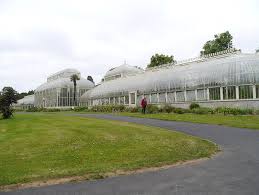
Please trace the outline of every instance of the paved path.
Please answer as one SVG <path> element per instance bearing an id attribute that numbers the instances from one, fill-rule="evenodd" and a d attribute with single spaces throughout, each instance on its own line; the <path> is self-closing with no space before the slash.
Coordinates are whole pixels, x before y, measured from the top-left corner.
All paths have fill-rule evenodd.
<path id="1" fill-rule="evenodd" d="M 101 114 L 79 114 L 81 116 L 125 121 L 165 128 L 179 131 L 211 140 L 218 144 L 222 148 L 223 152 L 219 155 L 213 158 L 197 164 L 181 166 L 164 170 L 133 175 L 123 176 L 94 181 L 88 181 L 77 183 L 72 183 L 21 190 L 16 192 L 10 192 L 6 194 L 23 194 L 29 195 L 33 194 L 78 195 L 84 194 L 95 195 L 103 194 L 104 195 L 116 195 L 120 194 L 125 195 L 139 195 L 184 194 L 259 194 L 259 131 L 254 130 L 234 128 L 214 125 L 198 124 L 183 122 L 163 121 L 159 120 L 117 116 Z"/>

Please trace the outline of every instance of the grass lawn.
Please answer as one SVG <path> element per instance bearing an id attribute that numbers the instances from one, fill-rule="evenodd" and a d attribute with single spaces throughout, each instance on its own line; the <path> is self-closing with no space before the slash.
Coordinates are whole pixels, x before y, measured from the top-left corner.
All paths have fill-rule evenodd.
<path id="1" fill-rule="evenodd" d="M 153 167 L 171 164 L 181 161 L 185 161 L 210 156 L 218 150 L 218 147 L 212 142 L 178 132 L 174 132 L 163 129 L 134 124 L 130 123 L 87 118 L 76 116 L 66 116 L 56 113 L 26 113 L 22 114 L 16 114 L 14 118 L 7 120 L 0 120 L 0 186 L 11 184 L 45 180 L 52 178 L 61 178 L 67 176 L 85 175 L 89 174 L 91 178 L 98 178 L 109 172 L 133 170 L 139 169 L 145 167 Z"/>
<path id="2" fill-rule="evenodd" d="M 236 116 L 226 115 L 226 116 L 218 114 L 200 114 L 202 115 L 197 114 L 193 114 L 189 113 L 185 114 L 165 113 L 150 114 L 146 114 L 144 115 L 140 113 L 119 113 L 119 115 L 136 117 L 147 118 L 151 118 L 164 120 L 177 121 L 181 121 L 197 123 L 213 124 L 229 126 L 242 128 L 259 129 L 259 116 L 253 115 L 246 116 L 242 115 Z"/>

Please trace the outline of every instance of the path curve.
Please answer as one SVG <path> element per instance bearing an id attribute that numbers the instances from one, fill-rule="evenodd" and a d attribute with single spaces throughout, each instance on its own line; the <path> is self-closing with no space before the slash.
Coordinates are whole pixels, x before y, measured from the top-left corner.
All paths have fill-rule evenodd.
<path id="1" fill-rule="evenodd" d="M 6 193 L 7 194 L 24 194 L 28 195 L 35 194 L 71 195 L 73 194 L 84 195 L 82 194 L 97 195 L 101 194 L 108 195 L 117 195 L 121 194 L 126 195 L 128 194 L 133 195 L 188 194 L 259 194 L 259 131 L 254 130 L 228 127 L 215 125 L 199 124 L 184 122 L 165 121 L 154 119 L 138 118 L 121 116 L 104 114 L 72 114 L 85 117 L 89 117 L 113 120 L 118 120 L 159 127 L 171 130 L 175 130 L 210 140 L 220 145 L 223 153 L 213 158 L 197 164 L 180 166 L 163 170 L 132 175 L 122 176 L 93 181 L 86 181 L 78 183 L 72 183 L 20 190 Z"/>

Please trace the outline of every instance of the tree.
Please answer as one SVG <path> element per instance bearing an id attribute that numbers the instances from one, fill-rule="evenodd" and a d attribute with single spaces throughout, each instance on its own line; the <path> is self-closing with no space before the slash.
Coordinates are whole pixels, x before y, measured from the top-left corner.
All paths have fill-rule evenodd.
<path id="1" fill-rule="evenodd" d="M 75 74 L 73 74 L 72 76 L 71 74 L 70 80 L 73 82 L 74 88 L 73 100 L 74 106 L 77 105 L 76 100 L 76 92 L 77 80 L 80 80 L 79 76 Z"/>
<path id="2" fill-rule="evenodd" d="M 31 91 L 28 91 L 27 95 L 33 95 L 34 94 L 34 90 L 29 90 Z"/>
<path id="3" fill-rule="evenodd" d="M 147 65 L 148 68 L 153 67 L 159 66 L 164 64 L 173 63 L 175 62 L 173 54 L 172 56 L 169 56 L 161 54 L 156 54 L 152 56 L 150 60 L 150 64 Z"/>
<path id="4" fill-rule="evenodd" d="M 94 81 L 92 77 L 93 76 L 88 76 L 87 79 L 88 80 L 92 82 L 93 84 L 94 82 Z"/>
<path id="5" fill-rule="evenodd" d="M 214 39 L 208 41 L 204 44 L 203 49 L 200 53 L 202 55 L 204 55 L 212 53 L 218 52 L 232 48 L 233 48 L 233 44 L 232 41 L 233 37 L 232 36 L 229 32 L 230 31 L 225 31 L 227 32 L 222 32 L 224 33 L 214 35 Z"/>
<path id="6" fill-rule="evenodd" d="M 2 113 L 2 117 L 5 119 L 7 119 L 11 117 L 12 116 L 13 110 L 11 107 L 11 106 L 13 103 L 17 103 L 17 99 L 16 98 L 17 92 L 11 87 L 4 87 L 2 91 L 2 95 L 0 97 L 0 113 Z"/>

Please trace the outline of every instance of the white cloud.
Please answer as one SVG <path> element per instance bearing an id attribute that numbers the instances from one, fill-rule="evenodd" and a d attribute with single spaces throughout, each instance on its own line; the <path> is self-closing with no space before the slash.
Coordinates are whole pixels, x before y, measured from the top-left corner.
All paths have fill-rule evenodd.
<path id="1" fill-rule="evenodd" d="M 203 44 L 215 34 L 228 30 L 233 34 L 235 46 L 247 52 L 253 52 L 259 45 L 259 28 L 258 24 L 259 14 L 259 3 L 255 0 L 228 0 L 209 1 L 201 0 L 194 1 L 180 0 L 176 1 L 170 0 L 125 0 L 121 1 L 115 0 L 97 0 L 93 1 L 83 0 L 54 0 L 46 0 L 42 1 L 28 0 L 21 1 L 15 0 L 0 0 L 0 89 L 9 84 L 20 91 L 33 89 L 46 80 L 47 75 L 68 67 L 75 68 L 82 72 L 82 76 L 92 75 L 96 81 L 100 80 L 103 74 L 112 67 L 122 64 L 125 58 L 129 64 L 145 67 L 152 55 L 158 52 L 173 55 L 178 59 L 182 59 L 197 56 Z"/>

